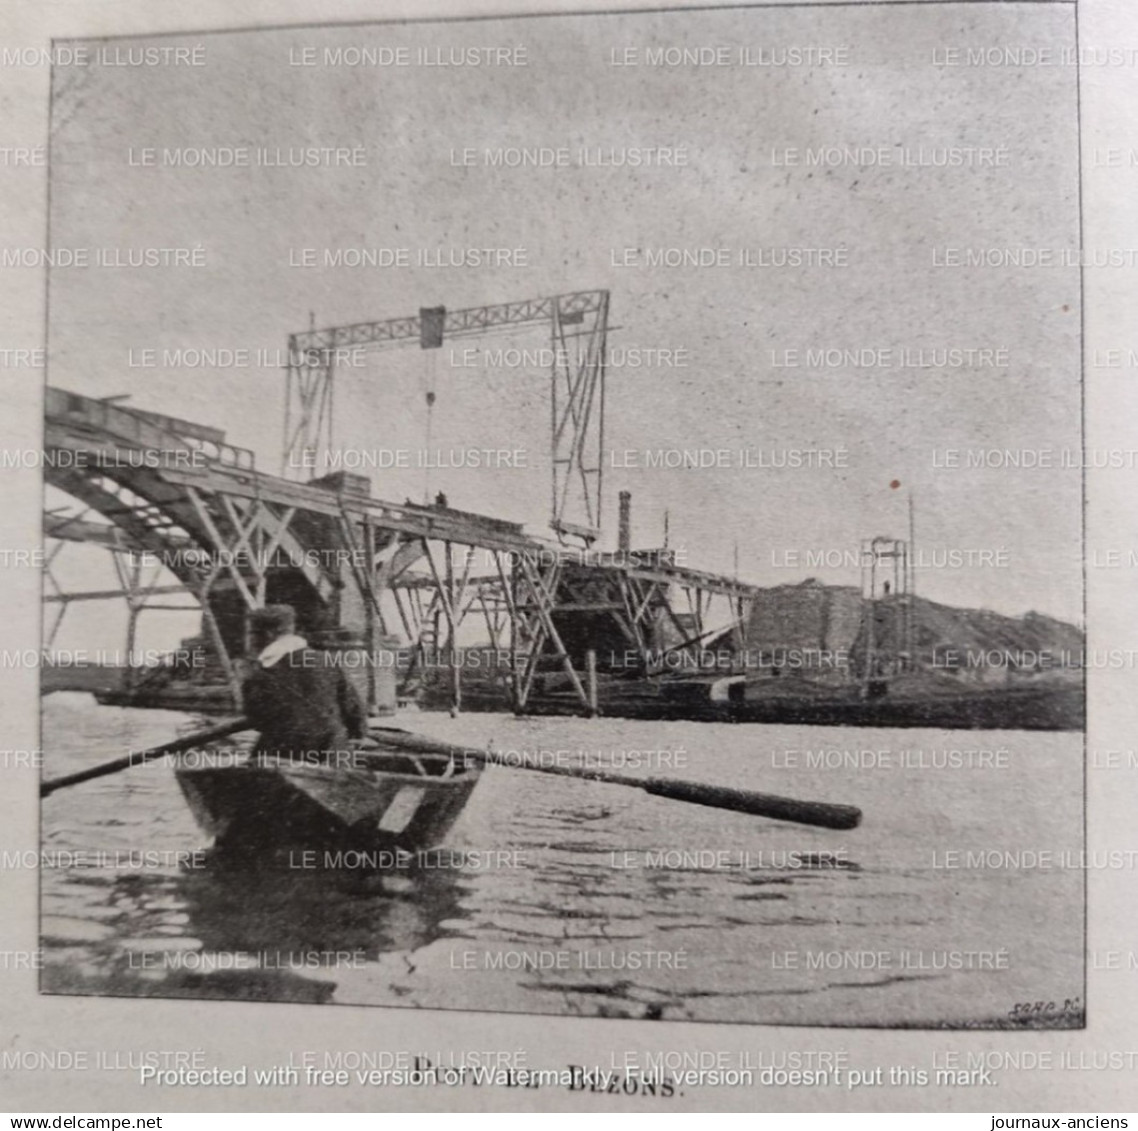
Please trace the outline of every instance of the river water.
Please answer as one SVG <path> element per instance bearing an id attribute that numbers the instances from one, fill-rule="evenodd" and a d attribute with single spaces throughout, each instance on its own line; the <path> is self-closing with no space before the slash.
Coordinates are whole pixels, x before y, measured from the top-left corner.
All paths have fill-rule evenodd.
<path id="1" fill-rule="evenodd" d="M 42 987 L 45 992 L 325 1002 L 681 1020 L 856 1026 L 997 1026 L 1018 1024 L 1025 1003 L 1046 1002 L 1030 1023 L 1082 1024 L 1085 868 L 1097 862 L 1083 851 L 1083 736 L 1067 733 L 889 730 L 424 714 L 403 716 L 397 724 L 435 737 L 539 757 L 577 760 L 639 776 L 674 777 L 860 806 L 864 823 L 852 832 L 810 828 L 658 798 L 636 789 L 502 768 L 488 769 L 431 868 L 374 875 L 232 869 L 211 858 L 167 764 L 155 763 L 65 789 L 45 799 L 42 809 Z M 44 777 L 67 773 L 196 729 L 204 721 L 182 713 L 100 707 L 85 693 L 56 693 L 43 699 Z"/>

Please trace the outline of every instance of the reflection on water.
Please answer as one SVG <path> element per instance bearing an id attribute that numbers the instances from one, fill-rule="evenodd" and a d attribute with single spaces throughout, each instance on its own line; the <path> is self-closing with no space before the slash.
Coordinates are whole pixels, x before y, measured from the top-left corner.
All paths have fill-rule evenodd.
<path id="1" fill-rule="evenodd" d="M 1080 998 L 1083 980 L 1082 873 L 1076 869 L 946 868 L 947 853 L 978 848 L 997 852 L 1082 850 L 1081 735 L 867 732 L 775 727 L 421 714 L 412 725 L 442 738 L 513 749 L 684 750 L 685 760 L 666 772 L 682 777 L 860 805 L 864 826 L 849 833 L 807 828 L 655 798 L 637 790 L 513 770 L 488 769 L 447 841 L 457 865 L 371 873 L 243 864 L 207 853 L 168 766 L 155 764 L 62 790 L 43 802 L 44 850 L 64 865 L 43 870 L 43 988 L 46 992 L 380 1004 L 647 1018 L 815 1024 L 1003 1024 L 1016 1001 Z M 44 700 L 45 775 L 65 773 L 199 725 L 181 714 L 97 707 L 87 696 L 62 694 Z M 863 771 L 786 769 L 785 750 L 820 746 L 881 750 L 901 744 L 912 751 L 999 745 L 1008 753 L 998 768 Z M 1080 1024 L 1080 1003 L 1053 1024 Z"/>
<path id="2" fill-rule="evenodd" d="M 249 871 L 207 853 L 195 859 L 204 865 L 173 874 L 136 873 L 68 877 L 66 884 L 81 889 L 71 894 L 71 911 L 91 917 L 85 929 L 78 919 L 45 918 L 44 943 L 53 955 L 43 986 L 49 991 L 326 1002 L 333 997 L 336 970 L 375 961 L 383 952 L 416 950 L 442 936 L 439 924 L 457 914 L 460 885 L 454 872 L 435 871 L 406 876 L 334 874 L 278 868 Z"/>

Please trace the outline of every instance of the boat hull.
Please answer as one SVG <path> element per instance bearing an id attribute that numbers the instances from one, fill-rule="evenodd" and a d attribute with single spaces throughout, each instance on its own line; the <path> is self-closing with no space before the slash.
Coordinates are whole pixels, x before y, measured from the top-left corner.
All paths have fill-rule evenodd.
<path id="1" fill-rule="evenodd" d="M 785 723 L 804 725 L 873 728 L 917 727 L 935 729 L 1077 731 L 1085 727 L 1085 708 L 1082 688 L 1065 687 L 1044 689 L 992 689 L 950 696 L 917 696 L 889 695 L 867 699 L 795 699 L 791 697 L 748 700 L 724 705 L 724 717 L 736 722 Z"/>
<path id="2" fill-rule="evenodd" d="M 118 689 L 93 691 L 99 705 L 152 709 L 180 710 L 209 715 L 231 716 L 239 712 L 232 690 L 226 685 L 213 684 L 191 685 L 171 685 L 154 689 L 142 688 L 132 690 Z"/>
<path id="3" fill-rule="evenodd" d="M 647 720 L 752 723 L 810 726 L 878 728 L 922 728 L 958 730 L 1082 731 L 1085 727 L 1085 697 L 1081 684 L 963 690 L 951 695 L 887 694 L 877 698 L 861 698 L 856 691 L 807 694 L 772 694 L 734 700 L 712 700 L 705 685 L 698 685 L 690 695 L 663 693 L 645 681 L 640 686 L 613 690 L 600 698 L 598 713 L 605 717 Z M 523 713 L 538 716 L 581 715 L 588 713 L 578 699 L 569 695 L 549 695 L 533 698 Z M 463 698 L 464 711 L 500 711 L 510 709 L 504 695 Z"/>
<path id="4" fill-rule="evenodd" d="M 350 766 L 292 763 L 263 765 L 251 757 L 235 765 L 202 765 L 199 758 L 175 767 L 175 776 L 197 824 L 213 838 L 216 849 L 232 853 L 292 853 L 309 849 L 345 849 L 368 853 L 412 854 L 436 846 L 445 838 L 477 785 L 482 768 L 456 761 L 448 754 L 407 754 L 373 749 Z"/>

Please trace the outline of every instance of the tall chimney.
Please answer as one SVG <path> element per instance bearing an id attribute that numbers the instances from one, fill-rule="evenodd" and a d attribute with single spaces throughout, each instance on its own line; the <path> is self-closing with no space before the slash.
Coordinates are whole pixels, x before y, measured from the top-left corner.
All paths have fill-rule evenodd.
<path id="1" fill-rule="evenodd" d="M 618 550 L 624 553 L 630 552 L 631 543 L 631 493 L 626 490 L 619 492 Z"/>

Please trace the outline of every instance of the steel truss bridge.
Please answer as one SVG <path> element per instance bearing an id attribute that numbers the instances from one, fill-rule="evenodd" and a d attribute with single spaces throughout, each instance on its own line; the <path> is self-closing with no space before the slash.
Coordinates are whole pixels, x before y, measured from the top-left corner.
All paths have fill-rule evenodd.
<path id="1" fill-rule="evenodd" d="M 445 506 L 391 502 L 372 496 L 359 476 L 332 474 L 302 484 L 256 468 L 253 453 L 228 442 L 224 430 L 51 387 L 45 391 L 44 480 L 80 504 L 44 514 L 46 647 L 53 645 L 70 603 L 122 594 L 128 607 L 127 650 L 132 651 L 138 618 L 147 609 L 201 609 L 202 630 L 221 675 L 239 693 L 238 659 L 245 655 L 247 612 L 274 601 L 294 605 L 300 631 L 311 634 L 349 630 L 374 654 L 391 648 L 395 634 L 412 655 L 407 675 L 449 667 L 451 702 L 462 705 L 462 639 L 477 631 L 490 648 L 509 658 L 496 675 L 515 710 L 524 713 L 539 683 L 539 674 L 555 673 L 585 711 L 597 709 L 589 679 L 592 644 L 598 633 L 621 644 L 640 675 L 663 667 L 663 656 L 697 651 L 712 637 L 730 633 L 737 649 L 758 590 L 753 585 L 676 564 L 668 554 L 600 553 L 590 549 L 596 532 L 565 520 L 557 488 L 575 480 L 599 519 L 599 477 L 583 457 L 592 393 L 601 379 L 603 352 L 595 340 L 584 351 L 577 369 L 554 374 L 554 540 L 533 537 L 521 525 Z M 120 590 L 66 592 L 52 568 L 64 543 L 83 542 L 104 547 L 114 558 Z M 328 392 L 329 372 L 291 373 L 293 441 L 303 447 L 327 426 L 314 408 Z M 567 322 L 560 298 L 520 309 L 519 316 L 552 319 L 556 334 Z M 289 345 L 301 351 L 333 349 L 346 331 L 315 331 Z M 423 330 L 413 319 L 384 332 L 413 338 Z M 470 311 L 445 315 L 456 332 L 473 318 Z M 557 458 L 559 420 L 570 452 Z M 585 531 L 583 548 L 565 544 L 566 535 Z M 154 599 L 180 593 L 183 604 L 158 604 Z M 297 397 L 309 398 L 297 426 Z M 377 326 L 346 328 L 353 333 L 378 333 Z"/>

